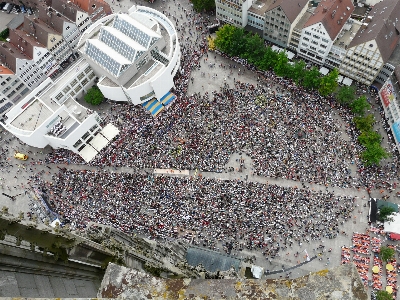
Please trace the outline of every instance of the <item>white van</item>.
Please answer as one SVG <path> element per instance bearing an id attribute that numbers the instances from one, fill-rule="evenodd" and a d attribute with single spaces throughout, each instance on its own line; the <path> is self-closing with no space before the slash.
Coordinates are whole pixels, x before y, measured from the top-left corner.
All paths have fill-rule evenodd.
<path id="1" fill-rule="evenodd" d="M 6 3 L 3 8 L 3 11 L 7 11 L 10 6 L 10 3 Z"/>

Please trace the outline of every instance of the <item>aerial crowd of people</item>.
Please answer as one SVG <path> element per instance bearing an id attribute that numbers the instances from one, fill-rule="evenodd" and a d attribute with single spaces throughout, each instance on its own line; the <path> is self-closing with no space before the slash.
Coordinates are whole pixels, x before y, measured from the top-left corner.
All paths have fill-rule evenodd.
<path id="1" fill-rule="evenodd" d="M 230 69 L 231 78 L 218 90 L 209 90 L 188 94 L 188 85 L 197 79 L 192 74 L 217 57 L 215 53 L 208 52 L 206 38 L 209 18 L 181 9 L 171 15 L 182 37 L 182 50 L 181 70 L 175 79 L 174 93 L 178 99 L 155 119 L 140 106 L 111 103 L 111 109 L 102 116 L 119 127 L 120 133 L 110 145 L 101 151 L 89 165 L 99 167 L 98 171 L 61 169 L 53 177 L 53 182 L 45 182 L 38 176 L 31 176 L 31 185 L 45 187 L 49 192 L 51 204 L 64 221 L 75 229 L 84 229 L 87 222 L 92 221 L 112 225 L 126 232 L 137 233 L 160 239 L 181 238 L 188 242 L 218 250 L 258 249 L 271 258 L 294 243 L 302 243 L 334 237 L 341 232 L 339 226 L 350 218 L 355 205 L 353 197 L 334 195 L 327 190 L 323 192 L 310 190 L 303 183 L 312 183 L 330 186 L 365 188 L 392 187 L 392 175 L 397 172 L 397 162 L 373 171 L 363 168 L 358 156 L 360 151 L 350 113 L 336 104 L 333 97 L 322 97 L 316 92 L 309 92 L 288 80 L 277 77 L 273 72 L 259 72 L 240 58 L 230 58 L 230 63 L 220 64 L 221 68 Z M 236 180 L 224 180 L 197 177 L 171 177 L 146 173 L 155 168 L 164 169 L 195 170 L 221 173 L 234 171 L 226 165 L 234 152 L 250 157 L 253 163 L 251 175 L 299 181 L 298 187 L 281 187 L 273 184 Z M 85 164 L 79 156 L 66 150 L 55 150 L 46 156 L 45 163 Z M 253 71 L 258 78 L 256 85 L 241 80 L 240 69 Z M 134 174 L 101 171 L 104 166 L 132 168 L 138 172 Z M 357 167 L 357 172 L 351 171 L 352 164 Z"/>

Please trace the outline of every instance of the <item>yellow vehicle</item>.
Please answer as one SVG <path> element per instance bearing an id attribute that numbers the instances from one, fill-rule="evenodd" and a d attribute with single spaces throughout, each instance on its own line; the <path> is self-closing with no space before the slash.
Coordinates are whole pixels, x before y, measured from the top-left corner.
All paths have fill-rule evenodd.
<path id="1" fill-rule="evenodd" d="M 28 157 L 26 154 L 18 153 L 17 151 L 14 155 L 15 158 L 20 160 L 24 160 L 24 161 L 28 159 Z"/>

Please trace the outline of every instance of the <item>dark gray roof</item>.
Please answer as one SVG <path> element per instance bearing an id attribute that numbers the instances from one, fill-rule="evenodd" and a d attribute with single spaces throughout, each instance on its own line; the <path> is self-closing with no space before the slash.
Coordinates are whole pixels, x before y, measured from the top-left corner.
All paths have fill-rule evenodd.
<path id="1" fill-rule="evenodd" d="M 19 14 L 11 20 L 7 25 L 7 29 L 8 28 L 11 30 L 18 28 L 19 26 L 23 24 L 24 20 L 24 16 L 23 14 Z"/>
<path id="2" fill-rule="evenodd" d="M 240 260 L 227 255 L 221 254 L 221 253 L 205 249 L 198 248 L 194 248 L 190 247 L 187 251 L 186 257 L 188 264 L 192 266 L 196 266 L 202 264 L 206 270 L 210 272 L 223 271 L 229 270 L 233 265 L 237 271 L 240 264 Z"/>
<path id="3" fill-rule="evenodd" d="M 372 20 L 368 24 L 367 28 L 360 27 L 353 40 L 350 42 L 349 47 L 350 48 L 369 41 L 375 40 L 381 53 L 384 62 L 387 61 L 393 52 L 399 40 L 400 28 L 400 0 L 383 0 L 374 6 L 369 15 L 372 16 Z"/>
<path id="4" fill-rule="evenodd" d="M 279 6 L 283 11 L 291 23 L 293 23 L 293 22 L 304 7 L 306 5 L 308 5 L 308 0 L 277 0 L 269 6 L 268 10 L 271 10 Z"/>

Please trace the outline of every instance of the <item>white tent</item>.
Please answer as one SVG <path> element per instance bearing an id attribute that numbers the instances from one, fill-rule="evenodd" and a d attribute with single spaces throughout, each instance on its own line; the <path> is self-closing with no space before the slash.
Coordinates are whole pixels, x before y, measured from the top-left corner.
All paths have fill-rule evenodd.
<path id="1" fill-rule="evenodd" d="M 277 52 L 281 52 L 283 49 L 275 45 L 274 45 L 270 48 L 274 51 Z"/>
<path id="2" fill-rule="evenodd" d="M 352 79 L 345 77 L 343 80 L 343 84 L 349 86 L 352 84 Z"/>
<path id="3" fill-rule="evenodd" d="M 119 134 L 119 131 L 117 127 L 110 123 L 103 128 L 101 132 L 105 138 L 109 140 L 109 141 L 113 139 L 113 138 Z"/>
<path id="4" fill-rule="evenodd" d="M 252 265 L 251 270 L 254 278 L 259 279 L 261 278 L 263 272 L 263 268 L 256 266 Z"/>
<path id="5" fill-rule="evenodd" d="M 290 51 L 286 51 L 286 56 L 287 54 L 288 59 L 291 59 L 289 60 L 294 59 L 292 58 L 296 55 L 294 53 Z"/>
<path id="6" fill-rule="evenodd" d="M 91 146 L 90 145 L 86 145 L 79 153 L 82 158 L 87 162 L 90 162 L 96 156 L 98 152 Z"/>
<path id="7" fill-rule="evenodd" d="M 106 146 L 108 142 L 108 140 L 103 136 L 99 133 L 90 141 L 90 145 L 98 151 L 98 152 Z"/>
<path id="8" fill-rule="evenodd" d="M 396 213 L 389 216 L 393 218 L 393 222 L 384 222 L 384 231 L 387 232 L 395 233 L 400 234 L 400 213 Z"/>
<path id="9" fill-rule="evenodd" d="M 330 70 L 324 67 L 321 67 L 319 71 L 320 73 L 324 75 L 328 74 L 329 71 Z"/>
<path id="10" fill-rule="evenodd" d="M 59 219 L 58 218 L 56 219 L 49 225 L 54 228 L 56 227 L 56 223 L 58 223 L 60 226 L 61 223 Z"/>
<path id="11" fill-rule="evenodd" d="M 339 83 L 341 83 L 343 79 L 343 76 L 341 75 L 339 75 L 337 81 Z"/>

